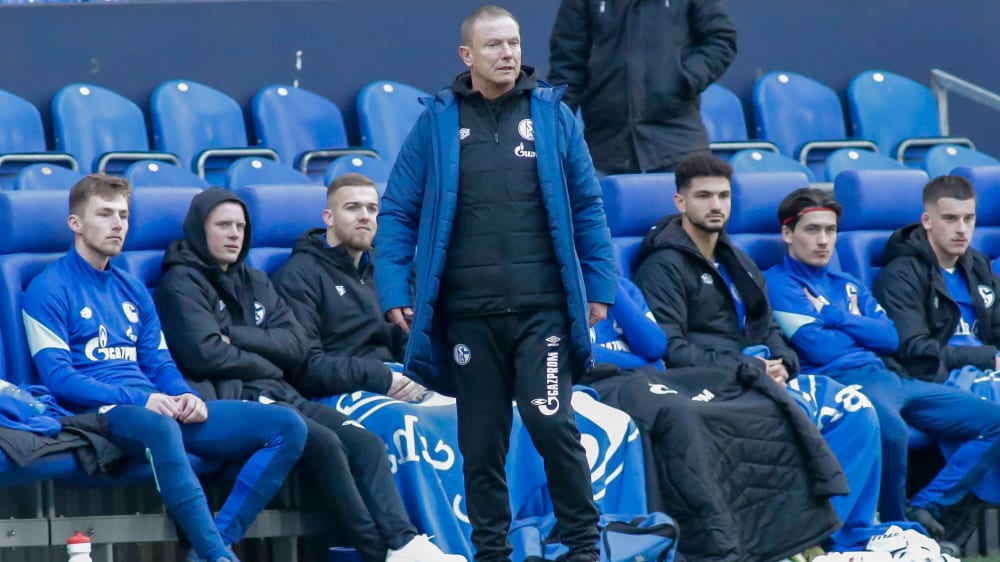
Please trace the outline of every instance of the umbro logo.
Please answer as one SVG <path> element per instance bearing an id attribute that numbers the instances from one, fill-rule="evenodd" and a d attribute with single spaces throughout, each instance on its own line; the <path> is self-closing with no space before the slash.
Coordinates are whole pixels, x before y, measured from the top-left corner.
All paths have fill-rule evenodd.
<path id="1" fill-rule="evenodd" d="M 690 400 L 695 401 L 707 402 L 712 400 L 716 396 L 712 392 L 707 389 L 703 389 L 702 392 L 695 396 Z"/>
<path id="2" fill-rule="evenodd" d="M 346 290 L 344 286 L 340 285 L 335 286 L 335 288 L 340 296 L 344 296 L 346 294 Z"/>
<path id="3" fill-rule="evenodd" d="M 460 140 L 464 140 L 470 136 L 471 132 L 469 128 L 460 128 L 459 133 Z"/>
<path id="4" fill-rule="evenodd" d="M 561 338 L 557 336 L 551 336 L 545 339 L 548 345 L 548 347 L 558 347 L 560 342 L 561 342 Z"/>

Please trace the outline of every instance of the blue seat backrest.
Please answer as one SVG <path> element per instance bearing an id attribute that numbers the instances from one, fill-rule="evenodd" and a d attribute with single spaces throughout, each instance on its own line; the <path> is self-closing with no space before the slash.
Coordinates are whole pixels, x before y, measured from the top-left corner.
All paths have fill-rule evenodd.
<path id="1" fill-rule="evenodd" d="M 28 101 L 5 90 L 0 90 L 0 154 L 24 152 L 46 152 L 45 135 L 40 114 L 37 108 Z"/>
<path id="2" fill-rule="evenodd" d="M 654 174 L 627 174 L 606 176 L 601 181 L 605 212 L 612 237 L 641 236 L 660 219 L 677 211 L 672 200 L 676 191 L 673 173 L 656 173 Z"/>
<path id="3" fill-rule="evenodd" d="M 96 171 L 96 160 L 104 153 L 116 151 L 149 151 L 148 135 L 143 114 L 139 107 L 129 99 L 107 89 L 92 84 L 74 83 L 65 86 L 57 92 L 52 101 L 52 113 L 56 151 L 69 153 L 75 157 L 83 172 Z"/>
<path id="4" fill-rule="evenodd" d="M 129 181 L 133 188 L 154 187 L 196 187 L 200 189 L 205 189 L 209 187 L 209 182 L 187 169 L 163 162 L 152 160 L 140 160 L 130 165 L 126 170 L 124 176 Z"/>
<path id="5" fill-rule="evenodd" d="M 810 78 L 791 72 L 771 72 L 760 78 L 753 87 L 753 101 L 758 137 L 774 143 L 782 154 L 796 158 L 798 149 L 804 142 L 822 140 L 838 140 L 846 138 L 843 110 L 837 95 L 832 89 Z"/>
<path id="6" fill-rule="evenodd" d="M 249 266 L 263 271 L 269 275 L 271 275 L 284 265 L 291 256 L 291 248 L 280 248 L 262 247 L 260 248 L 252 248 L 249 252 L 247 258 L 247 263 Z"/>
<path id="7" fill-rule="evenodd" d="M 183 80 L 175 80 L 163 83 L 154 90 L 151 99 L 151 112 L 156 151 L 176 153 L 184 166 L 191 166 L 197 154 L 206 149 L 247 147 L 247 137 L 242 110 L 235 100 L 218 90 L 196 82 Z"/>
<path id="8" fill-rule="evenodd" d="M 376 183 L 387 183 L 392 169 L 392 162 L 383 159 L 362 155 L 344 155 L 333 160 L 327 168 L 324 175 L 324 182 L 327 186 L 338 176 L 351 172 L 363 174 Z"/>
<path id="9" fill-rule="evenodd" d="M 781 232 L 777 217 L 778 206 L 785 196 L 799 188 L 808 187 L 808 178 L 803 172 L 794 171 L 790 172 L 760 173 L 739 173 L 734 175 L 732 183 L 732 211 L 726 230 L 730 235 L 747 233 L 777 235 Z"/>
<path id="10" fill-rule="evenodd" d="M 854 276 L 866 286 L 870 288 L 884 265 L 883 256 L 885 246 L 893 231 L 881 230 L 872 230 L 870 231 L 856 231 L 839 233 L 836 246 L 836 250 L 839 255 L 842 270 Z"/>
<path id="11" fill-rule="evenodd" d="M 369 84 L 362 88 L 357 99 L 357 111 L 362 144 L 377 151 L 383 159 L 393 163 L 409 132 L 425 108 L 418 99 L 431 95 L 421 90 L 401 83 L 389 81 L 378 81 Z"/>
<path id="12" fill-rule="evenodd" d="M 253 230 L 252 243 L 253 248 L 264 247 L 291 248 L 302 233 L 311 228 L 323 227 L 322 212 L 326 205 L 326 191 L 323 187 L 315 185 L 306 186 L 252 186 L 236 190 L 237 195 L 246 203 Z"/>
<path id="13" fill-rule="evenodd" d="M 245 157 L 237 160 L 231 164 L 226 173 L 225 183 L 227 188 L 235 189 L 249 185 L 283 185 L 310 184 L 314 183 L 306 175 L 284 164 L 269 160 L 256 157 Z"/>
<path id="14" fill-rule="evenodd" d="M 792 172 L 800 172 L 806 175 L 809 182 L 816 181 L 813 172 L 806 166 L 787 156 L 767 151 L 752 149 L 738 151 L 730 157 L 729 162 L 736 173 Z"/>
<path id="15" fill-rule="evenodd" d="M 953 170 L 954 174 L 965 178 L 971 182 L 975 188 L 977 195 L 977 231 L 981 227 L 1000 227 L 1000 176 L 1000 164 L 991 166 L 959 167 Z"/>
<path id="16" fill-rule="evenodd" d="M 928 179 L 927 174 L 920 170 L 908 169 L 904 170 L 856 170 L 846 171 L 838 175 L 834 185 L 834 195 L 845 210 L 838 227 L 841 232 L 865 230 L 893 230 L 919 220 L 923 211 L 922 200 L 922 190 Z"/>
<path id="17" fill-rule="evenodd" d="M 0 333 L 3 337 L 7 380 L 20 384 L 37 384 L 38 378 L 28 348 L 21 312 L 23 294 L 32 280 L 49 265 L 63 256 L 65 252 L 55 253 L 19 253 L 0 256 L 0 313 Z"/>
<path id="18" fill-rule="evenodd" d="M 28 191 L 47 190 L 68 191 L 84 177 L 82 174 L 61 166 L 50 164 L 40 163 L 27 166 L 19 171 L 14 181 L 14 189 L 18 191 Z"/>
<path id="19" fill-rule="evenodd" d="M 928 88 L 912 80 L 890 72 L 873 70 L 860 73 L 850 83 L 847 92 L 854 137 L 874 141 L 883 154 L 895 154 L 896 146 L 904 139 L 918 137 L 935 137 L 940 136 L 936 101 Z"/>
<path id="20" fill-rule="evenodd" d="M 183 236 L 183 224 L 192 200 L 202 190 L 192 187 L 167 187 L 159 189 L 136 190 L 131 195 L 129 230 L 124 247 L 124 251 L 147 250 L 164 250 L 173 241 Z"/>
<path id="21" fill-rule="evenodd" d="M 643 238 L 642 236 L 612 237 L 612 247 L 619 274 L 627 279 L 631 279 L 633 273 L 638 264 L 638 254 Z"/>
<path id="22" fill-rule="evenodd" d="M 882 169 L 894 170 L 907 169 L 905 165 L 894 159 L 879 153 L 852 148 L 844 148 L 832 152 L 825 160 L 825 180 L 832 183 L 840 172 L 847 170 Z"/>
<path id="23" fill-rule="evenodd" d="M 140 280 L 152 292 L 163 276 L 162 265 L 164 250 L 137 250 L 124 252 L 112 260 L 113 265 L 122 269 Z"/>
<path id="24" fill-rule="evenodd" d="M 255 96 L 251 105 L 258 145 L 276 149 L 282 162 L 297 167 L 298 156 L 310 150 L 348 147 L 347 136 L 341 111 L 332 101 L 307 90 L 286 85 L 273 85 L 262 88 Z"/>
<path id="25" fill-rule="evenodd" d="M 931 178 L 951 174 L 954 169 L 960 167 L 1000 166 L 1000 160 L 979 151 L 960 146 L 948 144 L 934 146 L 925 154 L 922 165 Z"/>
<path id="26" fill-rule="evenodd" d="M 746 120 L 741 101 L 732 91 L 716 84 L 711 84 L 702 93 L 700 99 L 700 112 L 710 142 L 729 141 L 748 141 Z"/>

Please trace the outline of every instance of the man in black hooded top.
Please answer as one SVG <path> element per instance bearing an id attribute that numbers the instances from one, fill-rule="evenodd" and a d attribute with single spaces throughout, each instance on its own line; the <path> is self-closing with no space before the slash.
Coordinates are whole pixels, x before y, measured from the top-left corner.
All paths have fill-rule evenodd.
<path id="1" fill-rule="evenodd" d="M 446 555 L 415 530 L 408 518 L 389 469 L 385 446 L 378 437 L 330 407 L 306 400 L 284 378 L 284 373 L 295 373 L 305 360 L 306 345 L 302 329 L 265 274 L 246 265 L 245 258 L 250 247 L 251 227 L 244 203 L 231 191 L 212 187 L 194 197 L 184 223 L 184 237 L 170 244 L 163 261 L 164 276 L 156 290 L 155 300 L 169 348 L 183 374 L 192 381 L 203 397 L 243 399 L 284 404 L 298 409 L 307 424 L 308 436 L 300 464 L 340 528 L 347 530 L 351 541 L 366 562 L 400 562 L 465 560 L 461 557 Z"/>

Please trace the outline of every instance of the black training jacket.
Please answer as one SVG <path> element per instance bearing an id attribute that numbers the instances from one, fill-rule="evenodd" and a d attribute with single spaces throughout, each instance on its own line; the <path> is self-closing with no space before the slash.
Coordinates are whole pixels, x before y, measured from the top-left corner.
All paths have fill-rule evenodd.
<path id="1" fill-rule="evenodd" d="M 672 167 L 689 153 L 708 150 L 708 139 L 700 115 L 700 93 L 723 74 L 736 56 L 736 29 L 719 0 L 563 0 L 550 39 L 550 65 L 549 82 L 569 86 L 563 100 L 574 110 L 581 105 L 586 136 L 596 168 L 610 173 L 646 171 Z"/>
<path id="2" fill-rule="evenodd" d="M 899 349 L 895 357 L 911 377 L 942 382 L 950 370 L 972 365 L 982 370 L 993 369 L 1000 330 L 1000 309 L 995 303 L 1000 284 L 986 255 L 970 247 L 956 265 L 965 272 L 976 311 L 976 332 L 984 346 L 953 346 L 947 344 L 955 332 L 961 316 L 959 306 L 948 293 L 944 278 L 923 227 L 918 223 L 896 230 L 887 242 L 883 256 L 885 265 L 874 282 L 873 293 L 895 324 L 899 335 Z"/>
<path id="3" fill-rule="evenodd" d="M 768 299 L 765 278 L 751 258 L 734 246 L 724 232 L 719 235 L 715 258 L 724 266 L 743 299 L 746 309 L 745 327 L 740 330 L 735 310 L 735 303 L 723 277 L 712 263 L 702 255 L 681 226 L 681 215 L 673 215 L 660 220 L 646 235 L 639 249 L 640 265 L 634 277 L 635 282 L 642 290 L 650 309 L 668 338 L 668 349 L 664 358 L 669 367 L 704 367 L 715 366 L 736 369 L 740 364 L 763 370 L 763 363 L 753 357 L 741 353 L 745 347 L 762 344 L 767 345 L 773 358 L 781 358 L 792 378 L 798 374 L 799 364 L 796 354 L 788 345 L 774 320 Z"/>
<path id="4" fill-rule="evenodd" d="M 207 247 L 204 228 L 205 217 L 218 204 L 227 201 L 242 203 L 232 192 L 218 188 L 210 188 L 195 197 L 184 223 L 185 237 L 170 244 L 163 261 L 164 275 L 155 292 L 154 298 L 166 340 L 172 355 L 185 377 L 195 380 L 221 381 L 235 379 L 244 381 L 281 380 L 284 374 L 297 372 L 305 358 L 305 337 L 292 311 L 279 296 L 265 273 L 247 266 L 244 259 L 251 243 L 251 226 L 248 219 L 243 248 L 238 261 L 223 272 L 212 258 Z M 230 343 L 225 342 L 221 336 L 228 336 Z"/>
<path id="5" fill-rule="evenodd" d="M 325 240 L 325 229 L 314 229 L 303 234 L 297 241 L 290 259 L 273 277 L 279 293 L 294 312 L 303 329 L 307 347 L 306 361 L 292 377 L 292 382 L 304 395 L 312 397 L 366 390 L 378 393 L 386 393 L 392 383 L 392 372 L 385 362 L 402 362 L 408 337 L 401 329 L 384 319 L 380 311 L 375 289 L 371 256 L 366 253 L 360 268 L 356 268 L 353 259 L 342 246 L 330 247 Z"/>

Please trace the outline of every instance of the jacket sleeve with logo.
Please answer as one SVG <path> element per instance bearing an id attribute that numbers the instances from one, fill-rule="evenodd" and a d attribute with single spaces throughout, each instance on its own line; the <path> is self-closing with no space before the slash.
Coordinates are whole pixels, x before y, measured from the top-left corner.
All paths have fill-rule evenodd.
<path id="1" fill-rule="evenodd" d="M 176 265 L 166 273 L 157 288 L 155 295 L 156 306 L 160 314 L 166 340 L 184 374 L 193 379 L 225 380 L 230 379 L 252 380 L 257 379 L 282 379 L 282 368 L 260 354 L 232 343 L 226 343 L 223 337 L 225 331 L 214 314 L 219 302 L 218 296 L 201 273 L 192 268 Z"/>
<path id="2" fill-rule="evenodd" d="M 319 292 L 320 282 L 315 271 L 310 272 L 305 266 L 306 260 L 296 261 L 292 261 L 284 267 L 277 279 L 277 289 L 294 313 L 303 330 L 307 349 L 305 362 L 292 378 L 293 385 L 305 396 L 319 397 L 365 390 L 378 393 L 387 393 L 392 381 L 392 371 L 384 362 L 377 359 L 337 354 L 325 351 L 323 344 L 324 315 L 335 315 L 337 311 L 325 305 Z M 371 322 L 382 322 L 381 318 L 373 317 Z"/>

